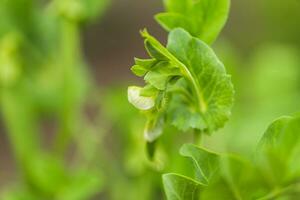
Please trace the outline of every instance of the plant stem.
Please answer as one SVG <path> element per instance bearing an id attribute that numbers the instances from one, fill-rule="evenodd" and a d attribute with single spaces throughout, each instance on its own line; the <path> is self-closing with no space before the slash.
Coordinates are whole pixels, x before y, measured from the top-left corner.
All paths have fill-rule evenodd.
<path id="1" fill-rule="evenodd" d="M 61 66 L 63 70 L 63 81 L 62 92 L 63 98 L 62 107 L 60 115 L 61 119 L 61 129 L 57 136 L 55 143 L 55 148 L 57 153 L 60 154 L 64 153 L 68 146 L 71 140 L 72 135 L 74 131 L 75 120 L 78 113 L 79 107 L 78 96 L 78 80 L 76 76 L 78 69 L 77 69 L 80 57 L 80 41 L 78 27 L 77 23 L 63 18 L 61 21 L 61 36 L 60 57 Z"/>

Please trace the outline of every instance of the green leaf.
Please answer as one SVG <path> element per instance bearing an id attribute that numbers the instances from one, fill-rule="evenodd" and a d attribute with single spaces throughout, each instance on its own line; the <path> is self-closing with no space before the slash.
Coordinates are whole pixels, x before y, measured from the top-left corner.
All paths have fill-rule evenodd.
<path id="1" fill-rule="evenodd" d="M 157 64 L 157 60 L 155 59 L 145 59 L 135 58 L 134 61 L 135 59 L 135 64 L 141 66 L 142 66 L 146 69 L 148 70 L 156 64 Z"/>
<path id="2" fill-rule="evenodd" d="M 157 89 L 159 95 L 155 94 L 150 98 L 148 94 L 146 99 L 137 92 L 130 94 L 129 98 L 131 103 L 141 110 L 147 110 L 154 107 L 152 99 L 155 99 L 156 113 L 163 113 L 167 119 L 166 123 L 170 123 L 178 128 L 185 131 L 190 128 L 199 130 L 202 132 L 211 133 L 224 126 L 225 122 L 228 120 L 233 102 L 233 96 L 234 92 L 230 77 L 227 73 L 223 65 L 216 56 L 211 48 L 197 38 L 191 36 L 185 31 L 179 28 L 172 31 L 169 35 L 167 49 L 150 35 L 146 31 L 142 32 L 146 42 L 146 46 L 151 57 L 156 60 L 155 65 L 150 68 L 145 66 L 149 70 L 146 74 L 144 78 L 148 85 L 145 87 L 150 87 L 149 85 Z M 146 101 L 148 106 L 144 107 Z M 136 94 L 134 99 L 132 94 Z M 138 105 L 142 102 L 143 105 Z"/>
<path id="3" fill-rule="evenodd" d="M 168 200 L 198 200 L 199 198 L 199 193 L 201 185 L 201 184 L 187 177 L 178 174 L 168 173 L 170 174 L 165 174 L 163 175 L 163 179 L 164 189 Z"/>
<path id="4" fill-rule="evenodd" d="M 142 77 L 147 73 L 147 69 L 143 66 L 138 65 L 134 65 L 133 67 L 132 65 L 131 71 L 137 76 Z"/>
<path id="5" fill-rule="evenodd" d="M 252 163 L 233 155 L 223 155 L 217 154 L 191 144 L 185 144 L 180 148 L 180 153 L 191 161 L 194 167 L 193 172 L 188 175 L 177 173 L 163 174 L 163 182 L 166 195 L 168 200 L 182 200 L 199 199 L 203 200 L 220 199 L 235 199 L 239 200 L 244 199 L 257 199 L 260 197 L 264 196 L 268 193 L 268 189 L 262 176 Z M 184 171 L 188 174 L 188 169 Z"/>
<path id="6" fill-rule="evenodd" d="M 147 40 L 145 40 L 145 47 L 149 55 L 153 58 L 160 61 L 168 60 L 164 54 L 164 53 L 159 51 L 156 47 L 157 44 L 154 44 Z M 145 29 L 145 31 L 140 34 L 147 36 L 145 35 L 148 35 L 147 31 Z"/>
<path id="7" fill-rule="evenodd" d="M 131 70 L 135 75 L 143 77 L 141 76 L 143 76 L 154 66 L 157 64 L 157 60 L 155 59 L 143 59 L 135 58 L 135 64 L 131 69 Z"/>
<path id="8" fill-rule="evenodd" d="M 188 131 L 190 128 L 200 130 L 205 130 L 206 128 L 207 127 L 205 122 L 199 113 L 191 111 L 187 108 L 178 106 L 181 104 L 180 101 L 172 104 L 172 107 L 170 104 L 170 110 L 169 108 L 168 114 L 172 120 L 172 125 L 176 126 L 179 130 L 186 131 Z"/>
<path id="9" fill-rule="evenodd" d="M 186 1 L 178 0 L 165 0 L 165 6 L 167 12 L 158 14 L 155 18 L 160 25 L 168 31 L 179 27 L 183 28 L 187 31 L 194 36 L 199 38 L 207 43 L 211 43 L 215 40 L 222 29 L 227 19 L 229 11 L 230 4 L 230 0 L 184 0 Z"/>
<path id="10" fill-rule="evenodd" d="M 283 117 L 277 120 L 271 124 L 265 133 L 259 144 L 257 152 L 257 160 L 259 165 L 265 173 L 264 173 L 266 177 L 272 184 L 276 185 L 283 184 L 297 180 L 299 180 L 300 176 L 300 162 L 299 158 L 300 152 L 300 116 L 294 117 Z"/>
<path id="11" fill-rule="evenodd" d="M 208 134 L 224 126 L 225 122 L 228 120 L 233 102 L 233 96 L 234 92 L 230 77 L 226 72 L 225 68 L 214 53 L 211 48 L 199 40 L 191 36 L 186 32 L 181 29 L 176 29 L 170 33 L 167 49 L 182 63 L 186 78 L 193 87 L 194 93 L 199 105 L 198 106 L 199 111 L 206 124 Z"/>
<path id="12" fill-rule="evenodd" d="M 146 74 L 144 78 L 146 82 L 150 84 L 159 90 L 165 90 L 167 86 L 167 84 L 173 76 L 180 76 L 180 72 L 178 68 L 172 67 L 169 62 L 165 61 L 167 62 L 161 61 L 163 62 L 160 62 L 156 65 Z"/>
<path id="13" fill-rule="evenodd" d="M 200 189 L 206 186 L 209 182 L 212 177 L 217 170 L 219 166 L 218 161 L 219 163 L 219 157 L 217 154 L 210 152 L 191 144 L 186 144 L 181 147 L 180 151 L 181 155 L 182 155 L 188 158 L 193 162 L 195 169 L 195 177 L 193 178 L 184 175 L 172 173 L 166 174 L 163 175 L 163 181 L 164 187 L 168 200 L 194 200 L 199 199 Z"/>
<path id="14" fill-rule="evenodd" d="M 193 160 L 194 166 L 196 170 L 196 177 L 197 181 L 204 185 L 208 185 L 214 175 L 217 171 L 219 166 L 219 157 L 216 153 L 210 152 L 209 151 L 191 144 L 185 144 L 181 147 L 180 152 L 180 154 Z"/>

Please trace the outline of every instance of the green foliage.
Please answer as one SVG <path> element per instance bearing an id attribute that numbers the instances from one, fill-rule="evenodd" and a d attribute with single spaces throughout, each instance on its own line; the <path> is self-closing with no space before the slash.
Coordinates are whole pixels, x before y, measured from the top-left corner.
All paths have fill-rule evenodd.
<path id="1" fill-rule="evenodd" d="M 181 130 L 186 131 L 191 128 L 203 133 L 210 133 L 224 126 L 224 124 L 228 119 L 233 101 L 233 87 L 229 75 L 227 75 L 224 67 L 210 47 L 196 38 L 191 36 L 181 28 L 172 30 L 169 36 L 167 48 L 163 47 L 157 40 L 146 32 L 141 33 L 145 39 L 145 45 L 152 60 L 143 60 L 138 59 L 132 69 L 136 75 L 143 75 L 147 84 L 144 88 L 130 87 L 128 91 L 128 97 L 130 102 L 139 109 L 145 111 L 148 119 L 148 123 L 145 132 L 145 136 L 148 141 L 153 142 L 161 134 L 163 125 L 166 120 Z"/>
<path id="2" fill-rule="evenodd" d="M 194 171 L 193 176 L 191 177 L 184 176 L 180 174 L 167 174 L 163 175 L 163 180 L 165 187 L 165 189 L 168 199 L 217 199 L 221 198 L 236 199 L 250 199 L 255 198 L 259 191 L 255 191 L 254 188 L 260 186 L 259 177 L 257 178 L 257 173 L 250 163 L 232 155 L 223 155 L 211 152 L 205 149 L 189 144 L 184 144 L 180 151 L 183 156 L 187 157 L 193 161 Z M 188 186 L 193 184 L 193 187 Z"/>
<path id="3" fill-rule="evenodd" d="M 259 163 L 264 172 L 264 176 L 274 185 L 285 185 L 292 182 L 298 182 L 298 178 L 300 174 L 300 165 L 298 157 L 300 152 L 300 146 L 299 144 L 300 140 L 299 136 L 300 126 L 300 117 L 299 116 L 295 117 L 283 117 L 279 119 L 272 123 L 264 135 L 261 141 L 259 146 L 257 155 Z"/>
<path id="4" fill-rule="evenodd" d="M 190 177 L 172 173 L 163 175 L 163 181 L 168 199 L 217 199 L 221 198 L 236 199 L 274 199 L 278 197 L 288 197 L 288 199 L 294 199 L 299 193 L 299 153 L 299 140 L 298 134 L 300 130 L 300 117 L 282 117 L 271 124 L 265 133 L 258 146 L 254 161 L 246 161 L 236 156 L 213 153 L 194 145 L 188 144 L 183 145 L 180 151 L 181 155 L 187 157 L 193 162 L 194 170 L 194 176 Z"/>
<path id="5" fill-rule="evenodd" d="M 164 192 L 168 200 L 218 200 L 222 199 L 253 200 L 297 200 L 300 195 L 300 138 L 300 115 L 280 117 L 269 126 L 258 143 L 266 123 L 275 117 L 299 109 L 299 53 L 296 48 L 282 45 L 267 45 L 255 50 L 253 55 L 243 57 L 222 39 L 213 48 L 209 46 L 217 39 L 227 19 L 230 4 L 230 0 L 164 0 L 166 11 L 155 16 L 156 21 L 169 33 L 166 46 L 146 31 L 141 32 L 149 58 L 145 59 L 136 58 L 131 70 L 137 76 L 143 78 L 146 84 L 142 87 L 130 86 L 126 98 L 124 86 L 120 90 L 110 87 L 106 90 L 96 91 L 91 82 L 81 50 L 80 39 L 81 27 L 101 16 L 108 5 L 109 0 L 0 0 L 0 62 L 0 113 L 16 162 L 18 178 L 13 184 L 8 184 L 1 188 L 0 200 L 79 200 L 95 198 L 134 200 L 139 199 L 147 200 L 161 199 Z M 288 20 L 278 17 L 298 8 L 295 2 L 285 3 L 276 0 L 260 3 L 269 7 L 283 8 L 283 12 L 272 13 L 273 9 L 264 12 L 270 17 L 275 14 L 281 31 L 272 31 L 272 37 L 297 42 L 299 28 L 297 18 Z M 235 104 L 233 109 L 234 82 L 236 91 Z M 229 124 L 222 130 L 233 112 L 233 117 Z M 282 20 L 288 21 L 289 26 L 281 26 Z M 244 41 L 248 41 L 243 34 L 239 34 Z M 254 154 L 251 147 L 257 145 Z M 228 73 L 233 74 L 233 81 Z M 286 35 L 288 29 L 293 31 Z"/>
<path id="6" fill-rule="evenodd" d="M 180 150 L 180 154 L 187 159 L 183 161 L 170 155 L 172 170 L 178 172 L 162 174 L 163 186 L 168 200 L 225 199 L 295 199 L 299 193 L 300 162 L 296 159 L 300 155 L 298 135 L 300 129 L 299 117 L 284 117 L 274 122 L 265 133 L 258 146 L 254 159 L 233 154 L 215 153 L 202 147 L 199 141 L 199 133 L 212 133 L 223 127 L 228 120 L 233 102 L 234 91 L 230 78 L 227 74 L 224 66 L 206 43 L 211 43 L 215 40 L 225 23 L 229 8 L 229 1 L 189 1 L 165 0 L 167 12 L 156 15 L 157 20 L 169 33 L 167 46 L 165 47 L 146 31 L 142 32 L 150 59 L 136 59 L 132 70 L 135 75 L 143 77 L 146 83 L 145 88 L 133 86 L 128 89 L 128 101 L 144 113 L 147 117 L 147 122 L 144 134 L 149 145 L 162 135 L 163 129 L 169 125 L 173 125 L 180 131 L 194 130 L 195 144 L 184 144 Z M 290 70 L 285 74 L 279 74 L 276 70 L 272 71 L 277 64 L 276 57 L 269 59 L 261 59 L 269 61 L 263 65 L 269 67 L 258 70 L 265 70 L 258 79 L 252 86 L 264 87 L 260 82 L 266 83 L 267 88 L 259 95 L 265 97 L 272 91 L 273 78 L 282 77 L 295 77 L 295 71 Z M 293 84 L 282 84 L 287 91 L 294 90 L 296 79 L 292 79 Z M 293 59 L 287 59 L 292 66 L 296 65 Z M 250 92 L 261 92 L 259 88 L 253 88 Z M 276 75 L 266 77 L 270 71 Z M 162 141 L 162 146 L 171 147 Z M 291 54 L 285 54 L 290 58 Z"/>
<path id="7" fill-rule="evenodd" d="M 183 28 L 187 31 L 192 35 L 199 38 L 209 44 L 213 42 L 217 37 L 224 25 L 227 19 L 230 4 L 230 0 L 184 0 L 186 1 L 178 0 L 165 0 L 166 12 L 158 14 L 155 17 L 159 24 L 168 31 L 172 30 L 179 27 Z"/>

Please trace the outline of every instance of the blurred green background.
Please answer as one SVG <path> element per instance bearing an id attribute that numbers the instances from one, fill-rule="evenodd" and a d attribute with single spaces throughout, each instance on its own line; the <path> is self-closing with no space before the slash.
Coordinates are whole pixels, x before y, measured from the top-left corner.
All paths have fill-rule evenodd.
<path id="1" fill-rule="evenodd" d="M 18 199 L 22 200 L 43 199 L 163 199 L 160 177 L 161 173 L 180 166 L 180 161 L 176 160 L 178 149 L 183 140 L 190 140 L 188 136 L 176 132 L 173 127 L 168 128 L 159 145 L 154 161 L 148 160 L 142 134 L 144 119 L 127 101 L 127 85 L 142 83 L 130 72 L 130 67 L 133 63 L 133 57 L 146 57 L 139 31 L 145 27 L 162 41 L 166 41 L 167 34 L 153 21 L 153 15 L 164 9 L 161 0 L 112 0 L 106 4 L 105 0 L 74 0 L 52 1 L 24 0 L 0 0 L 0 85 L 1 111 L 0 134 L 0 195 L 0 199 Z M 204 137 L 205 145 L 218 151 L 228 151 L 250 156 L 264 131 L 269 123 L 280 116 L 294 113 L 300 111 L 300 0 L 251 0 L 232 0 L 231 11 L 228 22 L 220 37 L 213 47 L 232 76 L 236 91 L 235 104 L 230 121 L 223 130 L 211 137 Z"/>

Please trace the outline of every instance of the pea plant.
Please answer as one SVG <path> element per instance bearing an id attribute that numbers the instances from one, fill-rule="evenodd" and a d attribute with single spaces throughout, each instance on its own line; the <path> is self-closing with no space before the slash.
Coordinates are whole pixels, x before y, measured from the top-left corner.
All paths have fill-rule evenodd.
<path id="1" fill-rule="evenodd" d="M 162 180 L 165 193 L 168 200 L 221 199 L 257 199 L 261 200 L 276 199 L 297 199 L 300 194 L 300 163 L 299 159 L 300 151 L 300 116 L 296 114 L 291 116 L 284 116 L 274 121 L 267 129 L 260 141 L 254 154 L 251 159 L 242 155 L 224 152 L 217 153 L 204 145 L 203 137 L 212 135 L 218 130 L 224 127 L 230 116 L 234 100 L 234 89 L 230 75 L 228 75 L 224 66 L 213 50 L 211 46 L 218 36 L 226 21 L 228 16 L 230 4 L 230 0 L 164 0 L 166 11 L 155 16 L 156 21 L 169 33 L 167 45 L 162 44 L 145 30 L 140 32 L 145 41 L 145 46 L 150 58 L 146 59 L 135 58 L 135 65 L 131 69 L 134 74 L 145 79 L 145 87 L 132 86 L 128 87 L 128 99 L 131 104 L 142 112 L 146 118 L 144 133 L 149 159 L 154 161 L 158 147 L 165 144 L 159 141 L 170 125 L 185 134 L 193 134 L 193 143 L 184 143 L 179 150 L 181 156 L 185 158 L 181 167 L 174 167 L 174 171 L 163 173 Z M 175 155 L 166 155 L 172 157 Z"/>

